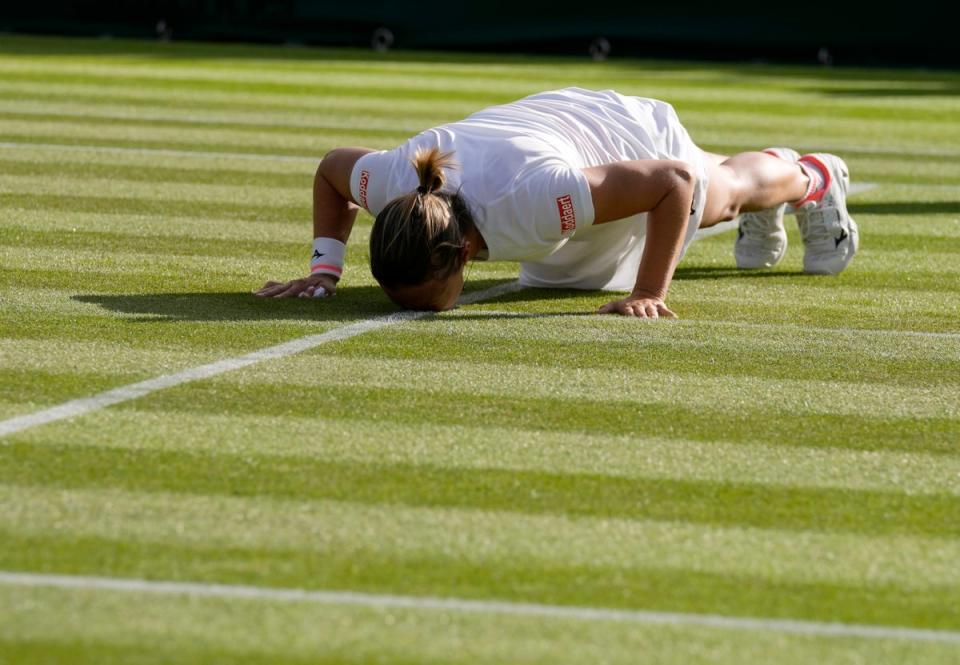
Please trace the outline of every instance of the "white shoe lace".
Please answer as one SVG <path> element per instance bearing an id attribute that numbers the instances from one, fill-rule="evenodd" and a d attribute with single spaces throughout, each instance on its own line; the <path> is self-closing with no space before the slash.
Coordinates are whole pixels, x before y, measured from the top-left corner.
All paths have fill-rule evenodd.
<path id="1" fill-rule="evenodd" d="M 822 245 L 834 252 L 838 246 L 837 238 L 844 235 L 846 231 L 843 221 L 843 215 L 830 197 L 825 197 L 820 203 L 808 210 L 799 211 L 801 238 L 806 245 L 818 246 Z"/>
<path id="2" fill-rule="evenodd" d="M 752 241 L 760 243 L 764 243 L 778 231 L 780 227 L 778 223 L 778 208 L 771 209 L 757 212 L 745 213 L 740 216 L 739 225 L 739 229 L 742 235 L 741 241 Z"/>

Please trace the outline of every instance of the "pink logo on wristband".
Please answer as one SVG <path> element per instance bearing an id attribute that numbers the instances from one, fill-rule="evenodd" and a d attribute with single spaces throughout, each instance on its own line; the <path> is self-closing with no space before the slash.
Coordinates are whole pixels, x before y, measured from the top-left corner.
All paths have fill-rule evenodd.
<path id="1" fill-rule="evenodd" d="M 321 271 L 334 274 L 339 277 L 342 273 L 342 269 L 338 266 L 330 264 L 315 264 L 311 266 L 311 274 Z"/>

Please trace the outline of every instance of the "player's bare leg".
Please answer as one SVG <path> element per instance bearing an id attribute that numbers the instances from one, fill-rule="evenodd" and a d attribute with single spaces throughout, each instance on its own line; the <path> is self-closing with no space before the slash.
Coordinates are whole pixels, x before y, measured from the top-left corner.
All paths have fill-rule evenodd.
<path id="1" fill-rule="evenodd" d="M 784 228 L 783 219 L 787 206 L 781 200 L 771 207 L 757 211 L 748 211 L 752 203 L 741 198 L 740 202 L 734 201 L 733 205 L 741 205 L 741 213 L 738 218 L 737 236 L 734 245 L 734 254 L 737 266 L 742 269 L 768 268 L 777 264 L 786 253 L 788 242 L 787 234 Z M 710 154 L 707 159 L 717 174 L 721 175 L 721 183 L 729 185 L 729 175 L 732 170 L 734 180 L 749 188 L 752 182 L 760 184 L 764 191 L 760 193 L 761 198 L 773 195 L 774 199 L 786 193 L 776 191 L 778 186 L 770 187 L 770 182 L 785 184 L 791 191 L 796 185 L 798 174 L 803 173 L 796 165 L 799 155 L 794 151 L 787 148 L 771 148 L 761 153 L 746 153 L 732 158 Z M 721 201 L 716 216 L 721 218 L 730 212 L 723 210 Z M 784 165 L 792 165 L 793 169 L 785 169 Z M 772 168 L 777 170 L 772 173 L 767 172 Z M 712 217 L 707 221 L 712 222 L 716 219 Z M 759 206 L 768 201 L 760 201 Z"/>
<path id="2" fill-rule="evenodd" d="M 796 164 L 764 152 L 746 152 L 718 161 L 719 156 L 707 154 L 707 171 L 709 182 L 703 220 L 700 227 L 711 226 L 719 222 L 733 220 L 742 212 L 762 211 L 803 198 L 808 189 L 809 179 L 803 170 Z"/>
<path id="3" fill-rule="evenodd" d="M 848 265 L 858 249 L 858 228 L 846 209 L 846 193 L 849 186 L 849 172 L 843 160 L 833 155 L 817 154 L 802 156 L 788 148 L 771 148 L 763 152 L 748 152 L 729 157 L 705 153 L 708 174 L 710 179 L 702 227 L 739 217 L 738 235 L 734 252 L 738 267 L 748 269 L 772 267 L 783 257 L 787 246 L 787 236 L 783 226 L 783 216 L 789 204 L 795 208 L 804 245 L 804 271 L 817 274 L 837 274 Z"/>

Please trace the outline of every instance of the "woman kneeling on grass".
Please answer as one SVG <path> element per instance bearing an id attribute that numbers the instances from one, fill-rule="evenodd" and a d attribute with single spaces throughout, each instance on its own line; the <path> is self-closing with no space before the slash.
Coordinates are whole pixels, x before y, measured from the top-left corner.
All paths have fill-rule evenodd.
<path id="1" fill-rule="evenodd" d="M 828 154 L 800 155 L 785 147 L 727 157 L 704 152 L 694 144 L 669 103 L 606 92 L 573 88 L 536 94 L 516 102 L 483 110 L 461 121 L 426 130 L 390 152 L 347 147 L 333 150 L 322 159 L 314 183 L 314 248 L 310 276 L 285 283 L 268 282 L 256 295 L 267 297 L 321 297 L 334 294 L 342 270 L 345 246 L 360 205 L 376 217 L 370 240 L 371 272 L 394 303 L 409 309 L 444 311 L 454 306 L 464 284 L 464 265 L 470 260 L 521 261 L 520 283 L 525 286 L 630 291 L 630 295 L 604 305 L 599 311 L 646 318 L 674 317 L 665 302 L 673 271 L 698 229 L 739 217 L 739 231 L 734 250 L 737 266 L 746 269 L 772 267 L 784 256 L 787 240 L 782 221 L 788 205 L 796 212 L 805 247 L 804 268 L 808 273 L 835 274 L 844 269 L 857 251 L 858 231 L 844 203 L 850 176 L 842 159 Z"/>

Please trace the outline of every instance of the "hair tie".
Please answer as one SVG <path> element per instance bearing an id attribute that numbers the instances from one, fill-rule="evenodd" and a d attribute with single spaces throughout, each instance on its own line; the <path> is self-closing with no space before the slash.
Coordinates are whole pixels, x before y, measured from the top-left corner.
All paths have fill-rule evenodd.
<path id="1" fill-rule="evenodd" d="M 417 192 L 422 195 L 426 195 L 429 191 L 428 187 L 424 185 L 421 185 L 417 187 Z"/>

